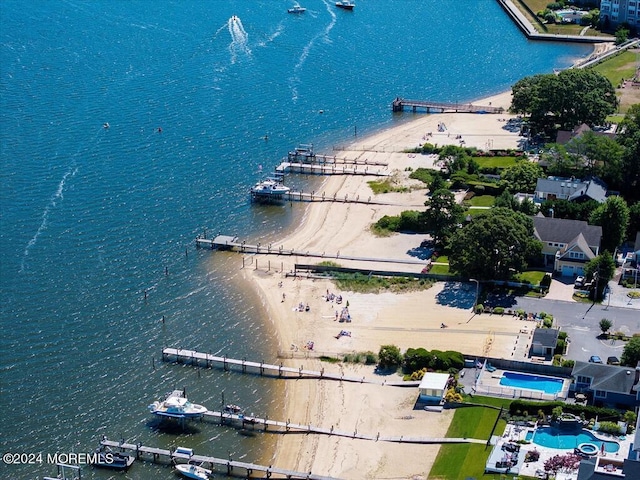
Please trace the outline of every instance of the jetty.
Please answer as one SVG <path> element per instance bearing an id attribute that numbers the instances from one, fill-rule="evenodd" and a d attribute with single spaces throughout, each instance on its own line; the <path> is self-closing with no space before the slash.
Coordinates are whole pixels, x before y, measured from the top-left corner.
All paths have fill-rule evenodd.
<path id="1" fill-rule="evenodd" d="M 392 101 L 392 112 L 402 112 L 406 107 L 410 108 L 415 112 L 419 109 L 425 109 L 427 113 L 434 112 L 443 113 L 447 112 L 452 113 L 468 113 L 491 114 L 497 114 L 504 113 L 504 107 L 484 106 L 474 105 L 470 103 L 449 103 L 413 100 L 409 100 L 397 97 Z"/>
<path id="2" fill-rule="evenodd" d="M 424 207 L 424 204 L 409 205 L 375 199 L 371 196 L 365 197 L 360 197 L 360 195 L 352 196 L 346 194 L 343 196 L 338 196 L 336 192 L 332 195 L 328 195 L 324 192 L 320 193 L 313 191 L 309 193 L 301 191 L 290 191 L 277 194 L 269 193 L 251 192 L 251 199 L 259 202 L 274 203 L 299 202 L 326 202 L 343 203 L 392 206 L 404 206 L 410 208 L 414 207 L 419 208 Z"/>
<path id="3" fill-rule="evenodd" d="M 123 440 L 119 441 L 113 441 L 103 436 L 100 442 L 101 446 L 116 449 L 122 452 L 129 451 L 135 453 L 136 459 L 150 461 L 155 463 L 162 462 L 175 464 L 180 463 L 194 462 L 204 466 L 209 465 L 211 470 L 224 468 L 228 476 L 234 475 L 234 469 L 245 472 L 244 477 L 249 479 L 255 472 L 259 472 L 262 478 L 275 478 L 320 480 L 338 480 L 333 477 L 318 475 L 311 472 L 299 472 L 271 466 L 265 466 L 247 462 L 235 461 L 231 458 L 227 459 L 210 456 L 194 454 L 191 449 L 181 448 L 173 450 L 152 447 L 139 444 L 127 443 Z"/>
<path id="4" fill-rule="evenodd" d="M 284 249 L 283 246 L 274 247 L 270 244 L 264 246 L 259 243 L 254 245 L 245 243 L 245 241 L 239 242 L 237 236 L 224 235 L 218 234 L 215 238 L 209 239 L 204 236 L 200 236 L 196 237 L 196 246 L 219 250 L 227 250 L 241 253 L 270 255 L 299 256 L 318 258 L 325 258 L 384 263 L 405 264 L 426 266 L 428 262 L 424 260 L 414 259 L 406 259 L 378 258 L 351 256 L 349 255 L 331 254 L 291 249 Z"/>

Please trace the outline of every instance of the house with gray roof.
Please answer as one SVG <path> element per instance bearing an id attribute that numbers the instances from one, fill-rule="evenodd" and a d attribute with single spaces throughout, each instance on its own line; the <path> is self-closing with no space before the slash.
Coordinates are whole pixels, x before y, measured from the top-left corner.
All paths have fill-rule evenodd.
<path id="1" fill-rule="evenodd" d="M 602 203 L 606 202 L 607 194 L 607 188 L 606 184 L 596 177 L 580 180 L 573 178 L 568 178 L 549 176 L 550 177 L 537 179 L 537 182 L 534 197 L 534 203 L 540 204 L 545 200 L 552 200 L 559 199 L 578 202 L 592 199 Z"/>
<path id="2" fill-rule="evenodd" d="M 559 329 L 547 328 L 535 328 L 531 345 L 531 356 L 540 356 L 549 359 L 553 357 L 558 340 L 559 333 Z"/>
<path id="3" fill-rule="evenodd" d="M 574 380 L 571 389 L 578 393 L 586 394 L 588 401 L 592 405 L 634 410 L 640 406 L 640 366 L 635 368 L 629 367 L 608 365 L 596 363 L 576 361 L 571 374 Z"/>
<path id="4" fill-rule="evenodd" d="M 584 274 L 584 267 L 588 261 L 596 257 L 599 253 L 602 230 L 601 226 L 590 225 L 586 222 L 578 220 L 571 220 L 546 217 L 540 213 L 533 217 L 534 229 L 534 236 L 543 243 L 542 251 L 545 267 L 552 268 L 554 272 L 562 276 L 575 276 Z"/>

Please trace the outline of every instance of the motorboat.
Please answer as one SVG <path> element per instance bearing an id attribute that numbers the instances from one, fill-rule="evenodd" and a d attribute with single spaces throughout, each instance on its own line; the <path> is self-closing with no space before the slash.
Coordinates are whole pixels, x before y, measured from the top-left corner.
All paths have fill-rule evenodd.
<path id="1" fill-rule="evenodd" d="M 174 418 L 196 418 L 201 417 L 208 410 L 204 406 L 192 403 L 187 399 L 183 391 L 179 390 L 175 390 L 167 395 L 164 401 L 156 401 L 149 405 L 150 412 L 159 416 Z"/>
<path id="2" fill-rule="evenodd" d="M 240 406 L 233 404 L 228 404 L 224 406 L 223 412 L 229 414 L 238 414 L 242 412 L 242 408 Z"/>
<path id="3" fill-rule="evenodd" d="M 270 197 L 283 195 L 289 192 L 290 188 L 284 185 L 280 179 L 276 177 L 267 177 L 266 179 L 258 183 L 251 188 L 251 194 L 255 196 Z"/>
<path id="4" fill-rule="evenodd" d="M 313 160 L 315 156 L 313 148 L 313 144 L 299 144 L 295 149 L 288 152 L 288 157 L 289 161 L 294 162 L 309 162 Z"/>
<path id="5" fill-rule="evenodd" d="M 212 471 L 204 468 L 198 465 L 190 464 L 179 464 L 174 467 L 183 476 L 187 478 L 199 480 L 207 480 L 211 477 Z"/>
<path id="6" fill-rule="evenodd" d="M 341 8 L 347 10 L 352 10 L 355 6 L 355 4 L 350 0 L 340 0 L 335 3 L 336 7 Z"/>
<path id="7" fill-rule="evenodd" d="M 293 7 L 288 9 L 288 13 L 296 14 L 303 13 L 307 10 L 305 9 L 307 8 L 300 6 L 297 2 Z"/>
<path id="8" fill-rule="evenodd" d="M 99 449 L 96 453 L 97 457 L 93 463 L 93 466 L 101 468 L 107 468 L 115 470 L 126 470 L 135 462 L 135 458 L 136 457 L 119 452 L 114 452 L 107 448 L 105 449 Z"/>

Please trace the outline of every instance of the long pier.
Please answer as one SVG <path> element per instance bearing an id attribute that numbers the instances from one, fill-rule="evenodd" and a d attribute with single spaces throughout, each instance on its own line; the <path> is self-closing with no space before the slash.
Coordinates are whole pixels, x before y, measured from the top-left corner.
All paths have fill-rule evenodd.
<path id="1" fill-rule="evenodd" d="M 245 242 L 239 242 L 236 236 L 222 235 L 219 234 L 211 240 L 203 237 L 196 237 L 196 247 L 204 247 L 212 249 L 237 251 L 241 253 L 290 256 L 300 256 L 318 258 L 324 258 L 386 263 L 418 265 L 426 266 L 427 262 L 423 260 L 405 259 L 378 258 L 362 257 L 336 254 L 334 255 L 323 253 L 290 249 L 285 249 L 281 246 L 275 248 L 270 244 L 263 246 L 260 244 L 252 245 Z"/>
<path id="2" fill-rule="evenodd" d="M 314 191 L 310 193 L 299 191 L 288 191 L 290 192 L 279 194 L 252 194 L 252 199 L 269 203 L 304 202 L 325 202 L 344 203 L 374 205 L 399 206 L 404 206 L 408 208 L 420 208 L 425 206 L 421 204 L 410 205 L 391 202 L 376 199 L 371 196 L 361 198 L 360 195 L 350 197 L 347 193 L 343 196 L 338 196 L 336 192 L 332 195 L 326 195 L 324 191 L 321 195 Z"/>
<path id="3" fill-rule="evenodd" d="M 357 175 L 380 176 L 389 177 L 390 173 L 376 169 L 370 168 L 373 166 L 380 166 L 379 164 L 367 163 L 354 163 L 350 167 L 344 162 L 341 167 L 334 163 L 317 163 L 295 162 L 283 162 L 275 168 L 275 172 L 279 174 L 292 173 L 326 175 Z M 363 167 L 359 169 L 358 166 Z"/>
<path id="4" fill-rule="evenodd" d="M 392 103 L 392 108 L 393 112 L 399 112 L 403 111 L 405 107 L 410 107 L 415 113 L 419 107 L 421 109 L 426 109 L 427 113 L 433 111 L 441 113 L 449 112 L 460 113 L 484 113 L 495 114 L 504 113 L 504 107 L 484 106 L 474 105 L 470 103 L 447 103 L 404 99 L 397 96 Z"/>
<path id="5" fill-rule="evenodd" d="M 162 360 L 189 364 L 195 366 L 203 366 L 209 368 L 217 367 L 227 371 L 233 368 L 244 373 L 254 373 L 282 378 L 301 378 L 324 379 L 358 383 L 362 383 L 401 387 L 417 388 L 421 382 L 387 382 L 383 380 L 372 380 L 361 377 L 354 377 L 328 373 L 323 370 L 319 371 L 288 367 L 282 365 L 267 364 L 263 362 L 248 361 L 243 359 L 234 359 L 191 350 L 166 347 L 162 351 Z"/>
<path id="6" fill-rule="evenodd" d="M 180 460 L 187 462 L 194 462 L 205 465 L 210 465 L 212 470 L 215 468 L 225 468 L 228 476 L 232 476 L 234 469 L 243 470 L 245 473 L 244 478 L 250 478 L 254 472 L 260 472 L 263 478 L 270 478 L 275 475 L 287 479 L 330 480 L 338 480 L 333 477 L 319 475 L 308 472 L 301 472 L 270 466 L 265 466 L 247 462 L 235 461 L 230 458 L 226 459 L 209 456 L 183 453 L 171 450 L 147 446 L 140 444 L 133 444 L 122 441 L 111 441 L 104 436 L 99 443 L 103 446 L 113 448 L 123 452 L 128 451 L 134 452 L 137 459 L 157 462 L 164 460 L 170 463 L 175 463 Z"/>

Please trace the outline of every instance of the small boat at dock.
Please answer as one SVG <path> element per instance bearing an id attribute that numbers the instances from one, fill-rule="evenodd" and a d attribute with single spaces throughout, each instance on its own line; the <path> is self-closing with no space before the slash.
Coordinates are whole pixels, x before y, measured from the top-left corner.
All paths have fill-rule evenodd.
<path id="1" fill-rule="evenodd" d="M 135 457 L 130 455 L 119 452 L 115 452 L 108 448 L 100 448 L 97 452 L 97 459 L 92 465 L 96 467 L 117 470 L 126 470 L 135 462 Z"/>
<path id="2" fill-rule="evenodd" d="M 207 480 L 211 478 L 212 471 L 204 468 L 198 465 L 188 464 L 179 464 L 175 466 L 178 473 L 187 478 L 198 480 Z"/>
<path id="3" fill-rule="evenodd" d="M 179 390 L 175 390 L 167 395 L 164 401 L 156 401 L 149 405 L 150 412 L 156 415 L 164 417 L 184 419 L 185 418 L 197 418 L 202 417 L 207 410 L 204 406 L 192 403 L 187 399 L 183 391 Z"/>

